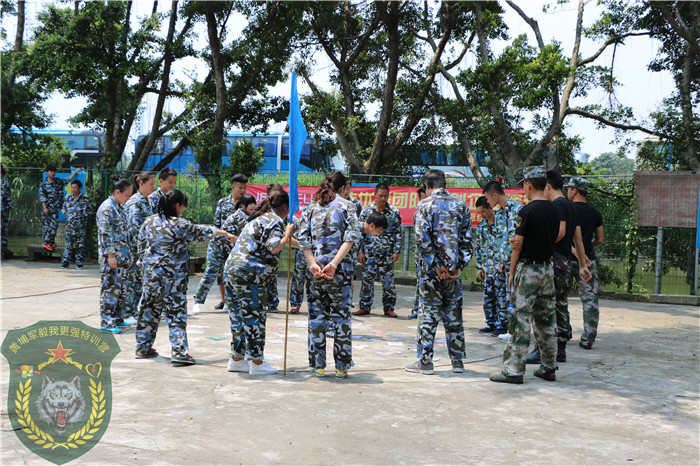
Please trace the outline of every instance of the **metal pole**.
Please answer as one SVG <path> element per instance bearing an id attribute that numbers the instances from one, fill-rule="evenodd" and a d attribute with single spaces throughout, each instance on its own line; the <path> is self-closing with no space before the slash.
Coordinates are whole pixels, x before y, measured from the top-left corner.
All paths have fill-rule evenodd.
<path id="1" fill-rule="evenodd" d="M 700 190 L 699 188 L 698 199 L 698 212 L 696 230 L 696 242 L 695 265 L 694 274 L 695 278 L 694 283 L 694 292 L 695 296 L 698 296 L 698 267 L 700 247 Z"/>
<path id="2" fill-rule="evenodd" d="M 655 277 L 654 294 L 660 294 L 661 292 L 662 262 L 663 242 L 663 227 L 659 226 L 657 230 L 656 260 L 655 261 Z"/>
<path id="3" fill-rule="evenodd" d="M 408 271 L 409 258 L 410 238 L 410 234 L 407 233 L 407 229 L 402 227 L 403 241 L 403 266 L 402 271 Z"/>
<path id="4" fill-rule="evenodd" d="M 695 256 L 694 283 L 694 295 L 698 297 L 698 273 L 699 257 L 700 249 L 696 247 Z"/>

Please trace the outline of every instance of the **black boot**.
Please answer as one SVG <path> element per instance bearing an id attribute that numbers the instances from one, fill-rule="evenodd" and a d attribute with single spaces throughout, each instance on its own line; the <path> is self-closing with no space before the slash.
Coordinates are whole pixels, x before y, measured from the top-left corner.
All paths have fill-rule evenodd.
<path id="1" fill-rule="evenodd" d="M 567 342 L 565 341 L 558 341 L 558 349 L 556 357 L 556 361 L 559 362 L 566 362 L 566 350 Z"/>
<path id="2" fill-rule="evenodd" d="M 540 364 L 541 360 L 541 357 L 539 348 L 536 343 L 533 350 L 528 356 L 527 355 L 526 362 L 528 364 Z"/>

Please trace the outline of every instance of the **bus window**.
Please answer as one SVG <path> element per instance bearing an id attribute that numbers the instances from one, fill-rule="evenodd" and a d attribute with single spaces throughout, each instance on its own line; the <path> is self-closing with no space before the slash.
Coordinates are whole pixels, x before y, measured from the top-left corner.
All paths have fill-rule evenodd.
<path id="1" fill-rule="evenodd" d="M 95 150 L 99 149 L 99 140 L 97 137 L 93 136 L 86 136 L 86 140 L 85 149 L 95 149 Z"/>
<path id="2" fill-rule="evenodd" d="M 284 160 L 289 160 L 289 138 L 285 136 L 282 140 L 282 144 L 281 159 Z"/>
<path id="3" fill-rule="evenodd" d="M 263 148 L 263 157 L 276 157 L 277 153 L 277 137 L 255 137 L 251 139 L 256 149 Z"/>

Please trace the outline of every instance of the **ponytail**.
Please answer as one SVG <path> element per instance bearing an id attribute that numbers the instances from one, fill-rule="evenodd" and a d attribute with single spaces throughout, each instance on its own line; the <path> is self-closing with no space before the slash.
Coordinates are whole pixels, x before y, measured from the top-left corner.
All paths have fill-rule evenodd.
<path id="1" fill-rule="evenodd" d="M 122 179 L 117 176 L 112 177 L 113 182 L 112 193 L 113 195 L 116 191 L 123 192 L 125 191 L 132 186 L 131 182 L 125 179 Z"/>
<path id="2" fill-rule="evenodd" d="M 284 191 L 273 191 L 270 196 L 265 199 L 259 204 L 258 204 L 253 212 L 248 218 L 249 222 L 260 216 L 273 210 L 276 210 L 285 205 L 289 205 L 289 195 Z"/>
<path id="3" fill-rule="evenodd" d="M 178 215 L 175 207 L 176 203 L 187 207 L 188 197 L 181 190 L 173 189 L 159 199 L 158 210 L 158 214 L 163 217 L 177 217 Z"/>
<path id="4" fill-rule="evenodd" d="M 140 185 L 147 182 L 152 178 L 154 178 L 155 175 L 150 172 L 146 171 L 143 171 L 133 176 L 132 182 L 135 190 L 136 192 L 140 187 Z"/>
<path id="5" fill-rule="evenodd" d="M 313 201 L 322 206 L 325 206 L 334 200 L 337 192 L 347 184 L 347 180 L 341 172 L 337 171 L 326 176 L 320 184 L 319 188 L 313 197 Z"/>

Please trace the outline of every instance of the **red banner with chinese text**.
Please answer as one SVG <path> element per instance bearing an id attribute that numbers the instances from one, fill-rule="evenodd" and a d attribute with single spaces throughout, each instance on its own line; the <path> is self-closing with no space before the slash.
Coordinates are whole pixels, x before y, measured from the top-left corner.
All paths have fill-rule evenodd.
<path id="1" fill-rule="evenodd" d="M 412 226 L 418 200 L 416 187 L 390 187 L 389 203 L 400 211 L 403 226 Z M 449 193 L 467 202 L 471 212 L 472 225 L 476 226 L 482 219 L 476 212 L 475 204 L 477 199 L 483 195 L 481 188 L 448 188 Z M 369 206 L 374 200 L 374 186 L 358 187 L 352 186 L 352 195 L 362 203 L 363 208 Z M 319 188 L 315 187 L 298 186 L 299 202 L 301 210 L 311 203 L 313 195 Z M 266 185 L 247 185 L 247 192 L 255 197 L 258 203 L 266 198 Z M 524 204 L 528 203 L 522 189 L 505 189 L 506 194 L 511 198 Z M 285 190 L 289 191 L 288 186 L 284 186 Z"/>

